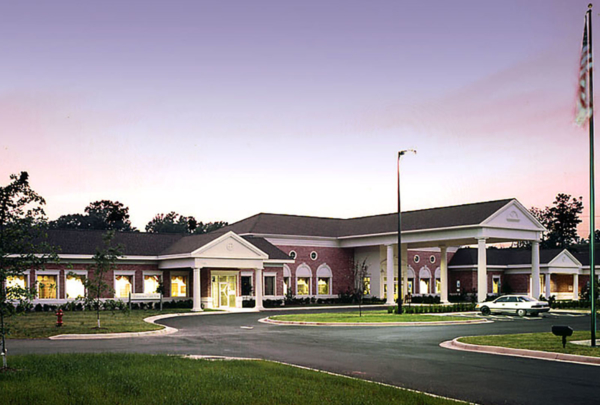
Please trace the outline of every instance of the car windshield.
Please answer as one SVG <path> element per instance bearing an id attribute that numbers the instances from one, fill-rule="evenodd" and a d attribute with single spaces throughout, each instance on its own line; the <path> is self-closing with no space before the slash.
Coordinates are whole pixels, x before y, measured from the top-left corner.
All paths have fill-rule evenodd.
<path id="1" fill-rule="evenodd" d="M 522 302 L 534 302 L 535 300 L 529 297 L 523 296 L 524 297 L 519 297 Z"/>

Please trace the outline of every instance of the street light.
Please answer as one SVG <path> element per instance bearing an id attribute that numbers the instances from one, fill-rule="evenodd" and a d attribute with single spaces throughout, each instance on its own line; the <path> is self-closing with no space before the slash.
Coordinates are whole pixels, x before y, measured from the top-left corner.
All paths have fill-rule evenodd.
<path id="1" fill-rule="evenodd" d="M 401 263 L 402 257 L 401 250 L 401 232 L 402 228 L 401 217 L 401 195 L 400 172 L 400 165 L 401 157 L 407 153 L 412 153 L 416 154 L 418 152 L 413 149 L 403 150 L 398 152 L 397 166 L 398 184 L 398 240 L 398 303 L 398 307 L 397 314 L 403 314 L 402 304 L 403 300 L 402 293 L 402 270 Z M 393 290 L 392 292 L 387 292 L 393 294 Z"/>

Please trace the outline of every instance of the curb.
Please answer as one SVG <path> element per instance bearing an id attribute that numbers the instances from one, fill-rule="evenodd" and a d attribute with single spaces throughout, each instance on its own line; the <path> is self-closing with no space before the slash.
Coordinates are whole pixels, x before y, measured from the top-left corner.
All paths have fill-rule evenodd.
<path id="1" fill-rule="evenodd" d="M 475 352 L 508 356 L 528 358 L 542 360 L 565 362 L 587 365 L 600 366 L 600 357 L 594 357 L 578 355 L 550 352 L 522 349 L 507 348 L 503 347 L 478 345 L 463 343 L 458 341 L 461 337 L 440 343 L 441 347 L 454 350 Z"/>
<path id="2" fill-rule="evenodd" d="M 347 322 L 313 322 L 291 321 L 286 321 L 274 320 L 267 317 L 265 318 L 259 319 L 259 322 L 269 324 L 284 326 L 350 326 L 375 327 L 403 326 L 407 327 L 412 326 L 434 326 L 475 324 L 494 323 L 486 319 L 476 320 L 452 321 L 415 322 L 389 322 L 369 323 Z"/>

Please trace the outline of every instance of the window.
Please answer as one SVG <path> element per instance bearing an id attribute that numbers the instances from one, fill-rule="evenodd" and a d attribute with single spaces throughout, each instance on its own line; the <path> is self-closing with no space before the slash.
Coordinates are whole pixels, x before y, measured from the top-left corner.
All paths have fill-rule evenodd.
<path id="1" fill-rule="evenodd" d="M 503 297 L 499 298 L 494 302 L 499 303 L 503 303 L 508 302 L 508 298 L 510 297 Z"/>
<path id="2" fill-rule="evenodd" d="M 171 297 L 187 297 L 187 283 L 188 277 L 184 275 L 171 276 Z"/>
<path id="3" fill-rule="evenodd" d="M 83 298 L 86 294 L 85 291 L 84 282 L 85 276 L 77 274 L 70 274 L 72 275 L 67 275 L 66 280 L 65 286 L 66 290 L 66 298 L 69 299 Z"/>
<path id="4" fill-rule="evenodd" d="M 252 294 L 252 277 L 250 276 L 241 276 L 241 295 L 244 296 L 251 296 Z"/>
<path id="5" fill-rule="evenodd" d="M 496 276 L 494 276 L 492 280 L 492 293 L 494 294 L 498 294 L 500 291 L 500 278 Z"/>
<path id="6" fill-rule="evenodd" d="M 275 276 L 266 276 L 264 277 L 265 295 L 268 296 L 274 296 L 275 294 Z"/>
<path id="7" fill-rule="evenodd" d="M 430 281 L 427 277 L 427 279 L 421 279 L 420 282 L 420 294 L 428 294 L 429 292 Z"/>
<path id="8" fill-rule="evenodd" d="M 318 294 L 321 295 L 329 295 L 330 291 L 329 287 L 330 285 L 330 280 L 327 276 L 327 278 L 320 277 L 322 278 L 318 278 Z"/>
<path id="9" fill-rule="evenodd" d="M 397 282 L 398 278 L 396 277 L 394 277 L 394 299 L 395 301 L 398 297 L 398 286 Z M 387 298 L 387 277 L 384 277 L 384 298 Z"/>
<path id="10" fill-rule="evenodd" d="M 435 263 L 436 259 L 434 255 L 431 255 L 430 257 L 430 261 L 431 263 Z"/>
<path id="11" fill-rule="evenodd" d="M 309 295 L 309 286 L 310 278 L 304 277 L 299 277 L 297 280 L 297 294 L 300 295 Z"/>
<path id="12" fill-rule="evenodd" d="M 370 277 L 364 277 L 363 282 L 363 291 L 364 295 L 368 295 L 371 294 L 371 282 Z"/>
<path id="13" fill-rule="evenodd" d="M 414 293 L 413 284 L 414 286 L 414 278 L 408 278 L 408 292 L 412 294 Z"/>
<path id="14" fill-rule="evenodd" d="M 460 287 L 461 285 L 460 280 L 457 280 L 456 283 L 456 292 L 460 292 Z"/>
<path id="15" fill-rule="evenodd" d="M 284 295 L 287 295 L 290 290 L 290 277 L 284 277 L 284 286 L 283 284 L 284 291 Z"/>
<path id="16" fill-rule="evenodd" d="M 289 252 L 289 257 L 292 259 L 296 259 L 297 255 L 297 253 L 293 250 Z"/>
<path id="17" fill-rule="evenodd" d="M 160 283 L 160 276 L 158 275 L 144 275 L 144 293 L 147 294 L 152 293 L 156 293 L 159 287 Z"/>
<path id="18" fill-rule="evenodd" d="M 415 263 L 419 263 L 420 259 L 420 256 L 419 255 L 415 255 L 413 260 L 414 260 Z"/>
<path id="19" fill-rule="evenodd" d="M 318 257 L 318 255 L 316 251 L 312 251 L 310 254 L 311 261 L 312 260 L 316 260 Z"/>
<path id="20" fill-rule="evenodd" d="M 38 295 L 39 299 L 57 299 L 57 275 L 37 275 L 38 291 Z"/>
<path id="21" fill-rule="evenodd" d="M 436 278 L 435 283 L 436 293 L 439 294 L 441 293 L 441 280 L 438 278 Z"/>
<path id="22" fill-rule="evenodd" d="M 129 275 L 116 275 L 115 278 L 115 291 L 116 297 L 121 298 L 127 298 L 133 289 L 133 276 Z"/>
<path id="23" fill-rule="evenodd" d="M 10 299 L 16 299 L 20 297 L 19 290 L 23 290 L 27 288 L 26 277 L 25 275 L 20 275 L 16 276 L 7 276 L 6 286 L 8 290 L 9 288 L 8 297 Z"/>

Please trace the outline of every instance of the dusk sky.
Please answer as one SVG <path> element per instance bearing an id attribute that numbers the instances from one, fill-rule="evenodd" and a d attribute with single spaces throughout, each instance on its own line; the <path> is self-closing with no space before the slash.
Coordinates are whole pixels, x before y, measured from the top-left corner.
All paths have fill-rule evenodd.
<path id="1" fill-rule="evenodd" d="M 146 1 L 0 2 L 0 141 L 0 185 L 8 184 L 10 174 L 28 170 L 33 188 L 46 198 L 49 219 L 70 213 L 81 213 L 92 200 L 115 199 L 129 207 L 133 225 L 141 229 L 156 213 L 173 211 L 205 221 L 236 221 L 260 212 L 338 217 L 353 217 L 396 211 L 396 151 L 413 147 L 419 153 L 402 159 L 403 209 L 409 210 L 515 197 L 527 207 L 550 205 L 559 191 L 583 197 L 588 215 L 588 131 L 574 125 L 578 69 L 587 0 L 501 1 Z M 600 3 L 592 16 L 600 23 Z M 588 236 L 587 218 L 579 233 Z"/>

